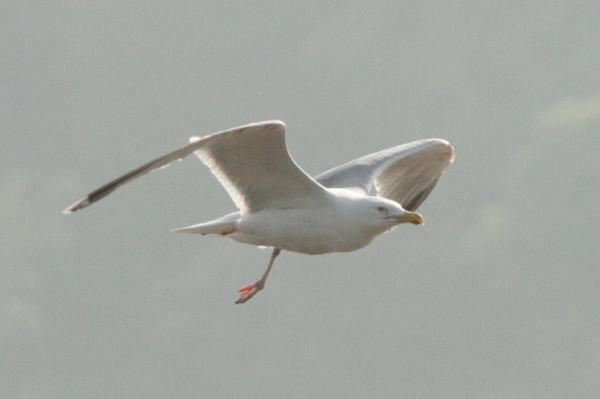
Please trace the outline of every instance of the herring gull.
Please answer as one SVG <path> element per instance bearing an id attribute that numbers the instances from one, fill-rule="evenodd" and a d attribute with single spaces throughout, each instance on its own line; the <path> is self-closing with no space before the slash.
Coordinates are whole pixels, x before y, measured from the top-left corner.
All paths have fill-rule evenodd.
<path id="1" fill-rule="evenodd" d="M 454 160 L 454 148 L 444 139 L 424 139 L 400 145 L 367 155 L 331 169 L 313 178 L 301 169 L 289 155 L 285 141 L 285 124 L 280 121 L 265 121 L 241 126 L 202 137 L 192 137 L 189 144 L 138 167 L 96 189 L 62 211 L 68 214 L 84 208 L 106 196 L 119 187 L 155 169 L 160 168 L 194 153 L 211 171 L 226 190 L 239 210 L 214 220 L 172 230 L 179 233 L 225 236 L 238 242 L 273 248 L 267 268 L 259 280 L 239 290 L 240 296 L 236 303 L 244 303 L 263 288 L 276 258 L 282 250 L 311 254 L 354 251 L 367 245 L 378 235 L 393 229 L 402 223 L 424 224 L 424 217 L 415 211 L 430 193 L 446 168 Z"/>

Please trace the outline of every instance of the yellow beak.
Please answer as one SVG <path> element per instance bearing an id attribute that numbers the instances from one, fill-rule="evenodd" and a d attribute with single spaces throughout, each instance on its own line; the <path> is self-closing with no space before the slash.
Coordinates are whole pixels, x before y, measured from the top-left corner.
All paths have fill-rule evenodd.
<path id="1" fill-rule="evenodd" d="M 423 225 L 425 222 L 423 215 L 417 212 L 415 212 L 407 211 L 406 213 L 399 215 L 390 216 L 396 219 L 401 223 L 411 223 L 417 225 Z"/>

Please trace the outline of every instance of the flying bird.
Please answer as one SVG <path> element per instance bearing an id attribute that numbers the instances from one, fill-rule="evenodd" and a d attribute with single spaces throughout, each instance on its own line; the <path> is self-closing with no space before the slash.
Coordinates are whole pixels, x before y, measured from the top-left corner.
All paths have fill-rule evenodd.
<path id="1" fill-rule="evenodd" d="M 285 140 L 285 124 L 280 121 L 263 121 L 233 128 L 202 137 L 192 137 L 189 144 L 140 166 L 94 190 L 64 210 L 66 215 L 84 208 L 108 195 L 121 186 L 149 172 L 194 153 L 210 170 L 227 191 L 238 210 L 217 219 L 172 230 L 178 233 L 224 236 L 241 243 L 273 248 L 270 259 L 262 277 L 254 283 L 240 289 L 236 303 L 245 303 L 263 288 L 276 258 L 282 250 L 311 254 L 354 251 L 368 245 L 376 236 L 393 229 L 402 223 L 423 224 L 425 219 L 416 210 L 428 196 L 447 167 L 454 159 L 454 150 L 447 140 L 433 138 L 415 141 L 370 154 L 333 168 L 313 178 L 298 166 L 289 154 Z"/>

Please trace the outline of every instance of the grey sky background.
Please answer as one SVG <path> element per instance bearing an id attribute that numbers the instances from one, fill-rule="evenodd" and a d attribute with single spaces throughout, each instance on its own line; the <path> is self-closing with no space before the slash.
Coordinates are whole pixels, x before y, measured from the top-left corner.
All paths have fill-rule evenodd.
<path id="1" fill-rule="evenodd" d="M 168 2 L 5 1 L 0 4 L 1 79 L 0 264 L 0 398 L 97 398 L 232 397 L 339 398 L 597 398 L 600 393 L 600 274 L 598 257 L 600 113 L 600 8 L 596 1 L 424 2 Z M 301 166 L 314 174 L 363 154 L 419 138 L 444 137 L 455 145 L 458 157 L 421 209 L 428 221 L 424 228 L 402 227 L 359 252 L 316 256 L 282 253 L 264 292 L 244 306 L 233 305 L 239 287 L 257 280 L 270 253 L 221 239 L 171 235 L 168 229 L 215 218 L 235 208 L 223 189 L 201 163 L 193 158 L 146 177 L 85 211 L 66 218 L 59 211 L 89 190 L 141 163 L 185 143 L 188 137 L 275 117 L 287 122 L 290 151 Z"/>

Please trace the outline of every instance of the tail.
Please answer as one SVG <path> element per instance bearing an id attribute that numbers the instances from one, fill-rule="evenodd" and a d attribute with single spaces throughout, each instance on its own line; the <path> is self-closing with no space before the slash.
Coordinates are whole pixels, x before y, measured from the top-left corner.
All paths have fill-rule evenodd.
<path id="1" fill-rule="evenodd" d="M 170 232 L 179 233 L 197 234 L 206 235 L 226 235 L 235 231 L 236 223 L 240 218 L 240 212 L 235 212 L 215 220 L 184 227 L 174 229 Z"/>

